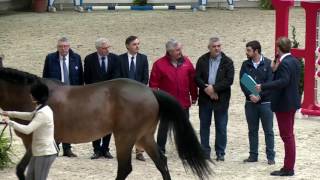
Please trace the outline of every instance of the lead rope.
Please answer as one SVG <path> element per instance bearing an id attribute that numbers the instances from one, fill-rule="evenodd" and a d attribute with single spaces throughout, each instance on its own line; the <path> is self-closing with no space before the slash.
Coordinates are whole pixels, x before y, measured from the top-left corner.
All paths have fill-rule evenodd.
<path id="1" fill-rule="evenodd" d="M 13 138 L 12 134 L 12 130 L 10 126 L 9 127 L 10 141 L 9 146 L 4 150 L 7 151 L 11 148 Z M 3 122 L 0 122 L 0 126 L 1 124 L 5 125 L 2 131 L 1 130 L 0 138 L 2 138 L 5 130 L 8 126 L 9 125 Z"/>

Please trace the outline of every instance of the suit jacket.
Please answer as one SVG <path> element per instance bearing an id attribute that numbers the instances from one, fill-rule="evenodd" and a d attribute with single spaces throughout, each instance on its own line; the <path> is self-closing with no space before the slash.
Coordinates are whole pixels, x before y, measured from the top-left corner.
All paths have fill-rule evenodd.
<path id="1" fill-rule="evenodd" d="M 135 78 L 135 80 L 144 84 L 148 84 L 149 78 L 149 73 L 147 56 L 143 54 L 138 53 L 136 57 Z M 126 53 L 119 55 L 120 61 L 120 74 L 121 78 L 128 78 L 129 70 L 128 54 Z"/>
<path id="2" fill-rule="evenodd" d="M 209 65 L 210 53 L 208 52 L 200 57 L 197 62 L 196 67 L 196 82 L 199 88 L 199 94 L 198 105 L 206 105 L 213 104 L 214 111 L 215 110 L 223 109 L 227 110 L 229 106 L 229 103 L 231 95 L 231 85 L 233 84 L 234 76 L 234 68 L 233 61 L 222 52 L 221 53 L 222 58 L 218 68 L 218 72 L 217 72 L 215 85 L 213 85 L 215 91 L 218 95 L 218 100 L 213 100 L 203 91 L 208 83 L 209 71 Z"/>
<path id="3" fill-rule="evenodd" d="M 70 85 L 83 85 L 83 68 L 80 55 L 79 56 L 76 52 L 75 54 L 70 48 L 69 53 L 69 75 Z M 61 70 L 59 56 L 59 51 L 46 55 L 45 63 L 43 71 L 43 78 L 47 78 L 59 80 L 61 81 L 62 79 L 61 74 Z"/>
<path id="4" fill-rule="evenodd" d="M 277 69 L 274 73 L 274 77 L 273 81 L 261 84 L 262 90 L 270 89 L 272 90 L 271 105 L 271 109 L 275 112 L 286 112 L 298 109 L 300 108 L 300 102 L 299 87 L 301 67 L 299 61 L 294 57 L 288 54 L 281 62 Z"/>
<path id="5" fill-rule="evenodd" d="M 38 111 L 30 112 L 26 112 L 8 111 L 9 117 L 12 118 L 17 118 L 22 120 L 31 121 L 28 125 L 23 125 L 13 121 L 13 128 L 18 131 L 25 134 L 32 134 L 32 156 L 41 156 L 57 154 L 57 147 L 55 143 L 54 136 L 54 129 L 53 112 L 49 106 L 45 106 Z"/>
<path id="6" fill-rule="evenodd" d="M 121 77 L 120 76 L 120 66 L 119 57 L 113 53 L 109 53 L 107 56 L 108 62 L 107 68 L 107 72 L 106 73 L 102 73 L 100 66 L 99 58 L 97 52 L 93 52 L 95 53 L 90 54 L 85 57 L 84 64 L 84 81 L 86 84 L 90 84 L 102 81 L 105 81 L 117 78 Z"/>

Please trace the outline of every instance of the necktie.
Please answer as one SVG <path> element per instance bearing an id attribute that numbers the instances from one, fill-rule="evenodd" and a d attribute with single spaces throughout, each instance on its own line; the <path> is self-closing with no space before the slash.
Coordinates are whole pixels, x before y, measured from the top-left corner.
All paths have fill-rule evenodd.
<path id="1" fill-rule="evenodd" d="M 132 55 L 131 59 L 129 71 L 129 79 L 135 79 L 135 67 L 134 62 L 134 58 Z"/>
<path id="2" fill-rule="evenodd" d="M 104 55 L 102 58 L 101 56 L 101 69 L 102 73 L 106 73 L 105 59 L 106 59 Z"/>
<path id="3" fill-rule="evenodd" d="M 64 79 L 64 83 L 68 85 L 70 84 L 69 78 L 69 74 L 66 63 L 66 58 L 67 57 L 63 56 L 63 71 Z"/>

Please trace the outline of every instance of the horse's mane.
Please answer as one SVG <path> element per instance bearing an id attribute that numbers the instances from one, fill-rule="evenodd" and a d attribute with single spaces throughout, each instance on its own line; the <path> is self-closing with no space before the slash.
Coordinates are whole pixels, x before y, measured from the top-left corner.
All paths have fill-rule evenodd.
<path id="1" fill-rule="evenodd" d="M 0 79 L 1 79 L 8 82 L 15 84 L 25 85 L 29 85 L 40 79 L 39 77 L 33 74 L 15 69 L 11 68 L 7 68 L 4 67 L 0 68 Z"/>

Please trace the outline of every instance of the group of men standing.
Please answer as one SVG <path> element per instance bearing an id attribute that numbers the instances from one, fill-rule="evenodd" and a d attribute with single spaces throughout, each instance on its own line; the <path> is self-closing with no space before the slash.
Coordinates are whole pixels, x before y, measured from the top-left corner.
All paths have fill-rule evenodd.
<path id="1" fill-rule="evenodd" d="M 127 50 L 127 52 L 119 56 L 109 52 L 110 47 L 110 42 L 105 38 L 98 38 L 95 43 L 96 51 L 86 56 L 84 62 L 84 66 L 82 66 L 81 57 L 70 48 L 70 44 L 67 38 L 64 37 L 58 40 L 57 47 L 57 52 L 47 55 L 43 71 L 43 77 L 59 80 L 68 85 L 77 85 L 90 84 L 117 78 L 129 78 L 148 85 L 149 74 L 147 57 L 145 55 L 138 53 L 139 49 L 139 39 L 135 36 L 131 36 L 126 39 L 125 43 Z M 110 133 L 105 136 L 92 142 L 94 152 L 90 159 L 96 159 L 104 156 L 105 158 L 112 159 L 113 157 L 109 151 L 109 146 L 111 137 Z M 63 156 L 72 157 L 77 157 L 71 150 L 71 145 L 67 143 L 63 143 Z M 145 159 L 142 154 L 143 150 L 137 146 L 137 159 L 144 161 Z"/>
<path id="2" fill-rule="evenodd" d="M 206 158 L 210 158 L 210 151 L 209 140 L 212 110 L 214 110 L 216 129 L 216 146 L 217 160 L 224 160 L 225 149 L 227 138 L 226 130 L 228 118 L 228 109 L 231 91 L 230 87 L 233 83 L 234 69 L 232 60 L 221 52 L 221 46 L 219 38 L 211 38 L 208 47 L 210 52 L 207 53 L 200 58 L 195 69 L 190 59 L 182 54 L 182 44 L 174 39 L 170 39 L 165 45 L 166 51 L 165 55 L 154 62 L 151 72 L 149 81 L 149 75 L 148 60 L 146 55 L 139 53 L 139 48 L 140 42 L 137 36 L 129 36 L 125 42 L 127 52 L 118 56 L 109 52 L 110 44 L 108 40 L 104 38 L 97 39 L 95 44 L 97 51 L 86 56 L 83 67 L 80 56 L 71 50 L 69 41 L 65 38 L 58 39 L 57 47 L 58 51 L 47 55 L 43 71 L 43 77 L 59 80 L 68 85 L 77 85 L 90 84 L 118 78 L 129 78 L 150 86 L 151 88 L 164 90 L 176 98 L 180 103 L 184 109 L 187 117 L 189 120 L 189 109 L 191 105 L 196 103 L 198 98 L 198 90 L 197 85 L 200 89 L 199 104 L 200 108 L 201 134 L 201 142 L 204 148 L 206 154 Z M 102 138 L 92 142 L 94 152 L 91 159 L 96 159 L 102 156 L 110 159 L 113 158 L 109 151 L 109 146 L 111 133 Z M 160 122 L 157 137 L 157 142 L 161 151 L 165 154 L 165 146 L 167 138 L 166 130 Z M 70 157 L 76 156 L 71 150 L 71 145 L 67 143 L 63 143 L 63 155 Z M 145 161 L 142 147 L 136 147 L 136 159 Z"/>
<path id="3" fill-rule="evenodd" d="M 118 56 L 109 51 L 110 45 L 109 41 L 104 38 L 97 39 L 95 44 L 97 51 L 86 56 L 83 68 L 80 56 L 71 50 L 69 41 L 65 38 L 58 39 L 57 47 L 58 51 L 50 54 L 46 58 L 43 73 L 43 78 L 50 78 L 59 80 L 68 85 L 79 85 L 90 84 L 118 78 L 128 78 L 150 86 L 150 88 L 166 91 L 177 99 L 183 108 L 187 118 L 189 119 L 189 107 L 199 101 L 200 136 L 201 144 L 207 159 L 211 159 L 210 130 L 213 112 L 215 129 L 215 152 L 217 161 L 224 161 L 227 142 L 228 111 L 231 94 L 231 88 L 234 78 L 234 67 L 233 62 L 222 50 L 222 44 L 218 37 L 209 38 L 208 51 L 198 59 L 195 69 L 190 59 L 182 53 L 183 44 L 171 38 L 165 45 L 166 51 L 165 55 L 154 62 L 149 78 L 148 60 L 146 55 L 139 53 L 140 40 L 135 36 L 129 36 L 124 43 L 128 51 Z M 281 57 L 280 61 L 274 62 L 261 55 L 261 44 L 257 41 L 250 41 L 246 46 L 247 60 L 243 62 L 240 73 L 240 78 L 245 73 L 250 74 L 258 84 L 256 88 L 260 95 L 254 95 L 241 84 L 241 88 L 246 98 L 245 111 L 249 132 L 250 156 L 243 162 L 258 162 L 258 140 L 259 120 L 261 120 L 265 135 L 268 164 L 275 164 L 273 121 L 273 115 L 272 111 L 276 112 L 281 136 L 285 144 L 285 150 L 286 154 L 284 167 L 279 171 L 273 172 L 272 175 L 294 175 L 293 169 L 295 156 L 295 146 L 293 132 L 294 111 L 300 106 L 299 96 L 296 92 L 297 84 L 292 84 L 300 79 L 294 74 L 300 72 L 299 67 L 291 64 L 295 59 L 289 54 L 285 54 L 290 51 L 289 42 L 282 40 L 277 43 Z M 94 152 L 91 159 L 96 159 L 103 156 L 109 159 L 113 158 L 109 151 L 111 133 L 102 138 L 92 142 Z M 166 151 L 165 147 L 167 138 L 167 130 L 160 122 L 157 137 L 157 142 L 162 153 Z M 63 155 L 70 157 L 76 156 L 71 150 L 71 144 L 63 143 Z M 136 145 L 136 159 L 145 161 L 142 148 Z M 297 97 L 293 100 L 286 97 Z M 285 128 L 289 124 L 291 128 Z M 287 59 L 293 58 L 292 62 Z"/>

